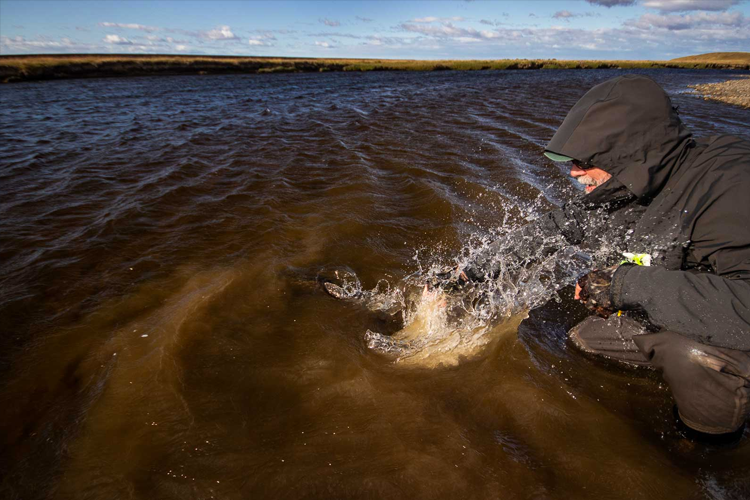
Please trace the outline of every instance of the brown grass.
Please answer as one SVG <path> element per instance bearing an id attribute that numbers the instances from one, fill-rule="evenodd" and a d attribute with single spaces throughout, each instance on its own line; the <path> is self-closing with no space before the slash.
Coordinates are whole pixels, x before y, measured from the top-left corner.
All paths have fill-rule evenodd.
<path id="1" fill-rule="evenodd" d="M 742 65 L 743 64 L 750 64 L 750 52 L 719 52 L 715 53 L 712 53 L 690 56 L 674 59 L 671 61 L 676 62 L 686 62 L 690 63 L 695 62 L 717 62 Z"/>
<path id="2" fill-rule="evenodd" d="M 667 61 L 599 60 L 515 59 L 487 60 L 435 60 L 431 61 L 386 59 L 331 59 L 264 57 L 150 55 L 56 55 L 0 56 L 0 82 L 5 82 L 70 78 L 188 74 L 218 74 L 241 73 L 398 70 L 411 71 L 466 70 L 558 69 L 639 68 L 721 68 L 750 69 L 750 53 L 717 53 L 698 56 Z"/>

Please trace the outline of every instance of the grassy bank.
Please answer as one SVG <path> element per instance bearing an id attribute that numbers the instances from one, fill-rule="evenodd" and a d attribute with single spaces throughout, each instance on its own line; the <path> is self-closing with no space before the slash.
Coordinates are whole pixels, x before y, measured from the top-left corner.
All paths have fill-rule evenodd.
<path id="1" fill-rule="evenodd" d="M 462 70 L 574 69 L 590 69 L 611 68 L 632 69 L 637 68 L 750 69 L 750 53 L 730 53 L 731 57 L 711 59 L 711 54 L 693 57 L 700 59 L 683 58 L 669 61 L 518 59 L 484 60 L 437 60 L 431 61 L 372 59 L 312 59 L 209 56 L 95 55 L 62 55 L 0 56 L 0 82 L 9 82 L 77 78 L 167 75 L 188 74 L 241 74 L 287 72 L 360 71 L 402 70 L 409 71 Z"/>
<path id="2" fill-rule="evenodd" d="M 720 63 L 739 65 L 746 65 L 750 64 L 750 52 L 718 52 L 712 53 L 696 55 L 673 59 L 672 62 L 687 63 L 699 63 L 703 62 Z"/>

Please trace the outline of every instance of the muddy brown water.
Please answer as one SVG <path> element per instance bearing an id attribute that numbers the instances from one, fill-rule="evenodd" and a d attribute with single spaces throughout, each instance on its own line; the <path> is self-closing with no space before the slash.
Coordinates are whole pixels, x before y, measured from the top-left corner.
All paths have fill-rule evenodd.
<path id="1" fill-rule="evenodd" d="M 750 438 L 727 450 L 691 444 L 675 429 L 669 392 L 657 373 L 622 368 L 585 357 L 566 344 L 565 331 L 586 315 L 563 288 L 561 299 L 493 327 L 489 343 L 454 363 L 407 366 L 367 349 L 362 336 L 367 329 L 383 330 L 382 319 L 324 294 L 315 278 L 326 269 L 349 268 L 368 289 L 385 279 L 393 287 L 424 263 L 446 263 L 503 224 L 521 222 L 580 194 L 563 170 L 540 154 L 567 111 L 588 88 L 621 72 L 585 71 L 390 73 L 164 77 L 28 83 L 0 87 L 0 403 L 2 407 L 1 477 L 3 498 L 440 498 L 557 499 L 746 498 L 750 489 Z M 649 73 L 671 93 L 686 123 L 698 136 L 722 133 L 747 134 L 749 112 L 685 94 L 688 84 L 721 81 L 740 72 L 660 70 Z"/>

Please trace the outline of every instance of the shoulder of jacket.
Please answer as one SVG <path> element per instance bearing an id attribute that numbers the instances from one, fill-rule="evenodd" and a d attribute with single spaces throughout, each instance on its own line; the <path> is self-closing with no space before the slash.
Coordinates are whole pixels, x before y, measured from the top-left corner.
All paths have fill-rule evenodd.
<path id="1" fill-rule="evenodd" d="M 736 136 L 722 135 L 697 141 L 696 146 L 697 150 L 691 162 L 691 169 L 701 169 L 706 173 L 713 172 L 721 174 L 727 174 L 731 177 L 750 178 L 750 141 Z"/>
<path id="2" fill-rule="evenodd" d="M 703 154 L 717 150 L 726 150 L 730 153 L 734 153 L 738 154 L 750 152 L 750 140 L 742 137 L 731 135 L 717 135 L 707 137 L 694 139 L 697 146 L 706 148 L 700 153 Z"/>

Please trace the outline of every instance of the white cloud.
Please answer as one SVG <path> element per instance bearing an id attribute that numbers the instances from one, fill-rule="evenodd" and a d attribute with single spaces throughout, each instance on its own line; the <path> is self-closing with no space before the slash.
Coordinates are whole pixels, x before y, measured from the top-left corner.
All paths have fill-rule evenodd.
<path id="1" fill-rule="evenodd" d="M 609 8 L 617 6 L 630 6 L 635 4 L 637 0 L 585 0 L 590 4 L 602 6 Z"/>
<path id="2" fill-rule="evenodd" d="M 491 26 L 497 26 L 505 25 L 509 24 L 496 20 L 481 19 L 478 23 Z M 509 13 L 502 13 L 501 16 L 507 18 L 509 17 Z"/>
<path id="3" fill-rule="evenodd" d="M 222 26 L 218 26 L 211 30 L 198 33 L 198 37 L 210 40 L 219 41 L 236 41 L 241 39 L 234 34 L 229 26 L 224 25 Z"/>
<path id="4" fill-rule="evenodd" d="M 341 25 L 342 24 L 338 21 L 325 18 L 323 18 L 319 19 L 320 24 L 321 23 L 331 27 L 337 27 Z"/>
<path id="5" fill-rule="evenodd" d="M 562 10 L 564 11 L 559 11 L 555 13 L 552 17 L 556 19 L 568 19 L 576 16 L 570 12 L 566 10 Z"/>
<path id="6" fill-rule="evenodd" d="M 458 17 L 460 16 L 453 17 L 439 18 L 441 17 L 427 16 L 429 17 L 417 18 L 409 21 L 415 23 L 433 23 L 438 22 L 445 23 L 465 21 L 464 17 Z"/>
<path id="7" fill-rule="evenodd" d="M 257 30 L 258 35 L 252 38 L 258 39 L 275 40 L 273 41 L 278 40 L 272 31 L 264 30 Z"/>
<path id="8" fill-rule="evenodd" d="M 43 51 L 49 53 L 55 53 L 90 52 L 94 50 L 96 46 L 75 41 L 65 37 L 55 40 L 43 37 L 32 40 L 27 39 L 21 36 L 9 37 L 0 35 L 0 54 L 23 53 Z"/>
<path id="9" fill-rule="evenodd" d="M 440 25 L 426 24 L 413 24 L 403 23 L 398 27 L 405 31 L 441 38 L 470 37 L 481 37 L 481 33 L 473 28 L 462 28 L 454 26 L 452 23 L 445 23 Z"/>
<path id="10" fill-rule="evenodd" d="M 573 29 L 563 26 L 554 26 L 547 28 L 525 28 L 499 27 L 491 30 L 479 31 L 450 24 L 429 24 L 403 23 L 395 28 L 419 35 L 409 48 L 425 49 L 428 41 L 444 52 L 449 52 L 452 46 L 459 51 L 471 40 L 474 46 L 473 53 L 512 54 L 518 57 L 530 57 L 617 58 L 665 58 L 659 54 L 680 52 L 678 55 L 704 52 L 741 50 L 750 45 L 750 31 L 747 20 L 741 13 L 697 13 L 691 16 L 662 16 L 647 14 L 638 19 L 634 19 L 617 28 L 583 29 Z M 570 14 L 572 17 L 599 16 L 597 13 Z M 558 18 L 566 19 L 568 15 L 564 14 Z"/>
<path id="11" fill-rule="evenodd" d="M 109 28 L 113 28 L 128 29 L 139 30 L 151 33 L 152 32 L 159 31 L 160 28 L 156 27 L 143 25 L 139 24 L 129 23 L 120 23 L 104 22 L 100 22 L 98 26 Z"/>
<path id="12" fill-rule="evenodd" d="M 586 12 L 588 13 L 572 13 L 566 10 L 562 10 L 564 11 L 559 11 L 552 15 L 552 18 L 557 19 L 562 19 L 570 23 L 570 18 L 589 17 L 600 17 L 600 14 L 596 13 Z"/>
<path id="13" fill-rule="evenodd" d="M 241 41 L 229 26 L 218 26 L 212 30 L 204 31 L 188 31 L 175 29 L 159 28 L 165 32 L 180 33 L 186 36 L 160 36 L 156 33 L 140 30 L 132 36 L 109 33 L 103 34 L 99 41 L 91 43 L 82 43 L 65 38 L 55 39 L 48 37 L 40 37 L 33 39 L 3 37 L 0 43 L 0 54 L 49 53 L 103 53 L 110 52 L 151 53 L 180 53 L 188 50 L 194 53 L 211 53 L 218 54 L 245 53 L 248 45 L 236 43 L 227 44 L 226 41 Z M 272 46 L 276 37 L 270 30 L 259 30 L 249 36 L 249 45 Z"/>
<path id="14" fill-rule="evenodd" d="M 646 14 L 637 19 L 627 21 L 625 25 L 643 30 L 656 29 L 663 29 L 673 31 L 694 29 L 725 28 L 729 28 L 750 29 L 748 21 L 740 12 L 707 13 L 703 12 L 699 12 L 695 14 L 683 15 L 668 15 Z"/>
<path id="15" fill-rule="evenodd" d="M 458 27 L 448 22 L 437 25 L 431 24 L 413 24 L 403 23 L 397 27 L 401 30 L 441 39 L 451 39 L 460 40 L 461 43 L 468 43 L 468 40 L 487 40 L 501 37 L 501 30 L 484 30 L 480 31 L 473 28 L 466 28 Z"/>
<path id="16" fill-rule="evenodd" d="M 415 38 L 395 37 L 388 37 L 376 35 L 367 36 L 368 41 L 360 44 L 364 46 L 371 46 L 386 47 L 394 49 L 404 47 L 415 41 Z"/>
<path id="17" fill-rule="evenodd" d="M 189 44 L 183 40 L 177 40 L 170 37 L 162 38 L 155 35 L 149 35 L 138 37 L 125 37 L 115 34 L 107 34 L 96 43 L 84 43 L 65 37 L 55 39 L 48 37 L 38 37 L 34 39 L 26 39 L 22 37 L 0 37 L 0 54 L 45 53 L 95 53 L 118 52 L 142 53 L 157 52 L 163 53 L 180 52 L 190 49 Z"/>
<path id="18" fill-rule="evenodd" d="M 275 45 L 272 42 L 277 40 L 276 36 L 274 35 L 272 31 L 264 30 L 256 30 L 257 35 L 251 36 L 247 42 L 252 46 L 259 46 L 270 47 Z"/>
<path id="19" fill-rule="evenodd" d="M 240 37 L 234 33 L 231 27 L 227 25 L 219 25 L 210 30 L 198 31 L 194 31 L 172 28 L 163 28 L 132 23 L 128 24 L 124 23 L 101 22 L 98 26 L 119 29 L 130 29 L 144 31 L 148 33 L 152 33 L 158 31 L 165 31 L 171 33 L 178 33 L 196 39 L 201 43 L 206 42 L 221 42 L 232 41 L 237 42 L 242 41 Z M 273 45 L 266 41 L 277 39 L 270 30 L 253 30 L 258 35 L 250 37 L 253 40 L 263 41 L 263 45 Z M 148 35 L 144 38 L 152 43 L 161 42 L 165 42 L 186 45 L 189 43 L 184 40 L 176 40 L 170 37 L 163 38 L 159 38 L 154 35 Z M 276 30 L 280 33 L 292 33 L 291 31 L 285 30 Z"/>
<path id="20" fill-rule="evenodd" d="M 362 35 L 357 35 L 348 33 L 326 32 L 321 32 L 319 33 L 313 33 L 307 34 L 307 36 L 314 37 L 331 37 L 346 38 L 357 39 L 366 38 Z"/>
<path id="21" fill-rule="evenodd" d="M 262 40 L 254 39 L 249 39 L 248 42 L 249 45 L 259 47 L 270 47 L 274 46 L 274 44 L 266 42 Z"/>
<path id="22" fill-rule="evenodd" d="M 122 45 L 133 45 L 133 42 L 130 40 L 115 34 L 109 34 L 104 37 L 102 41 L 109 44 Z"/>
<path id="23" fill-rule="evenodd" d="M 479 24 L 470 24 L 462 18 L 420 17 L 393 27 L 368 31 L 373 34 L 346 33 L 347 29 L 323 29 L 326 33 L 298 32 L 296 36 L 283 36 L 295 32 L 286 30 L 244 30 L 241 38 L 228 26 L 221 25 L 206 31 L 191 31 L 133 24 L 111 23 L 96 42 L 89 45 L 74 41 L 44 37 L 29 39 L 3 37 L 0 42 L 0 53 L 130 52 L 175 53 L 243 54 L 264 47 L 278 47 L 279 54 L 308 54 L 311 48 L 353 57 L 486 58 L 509 57 L 605 58 L 612 59 L 664 58 L 703 52 L 745 50 L 750 46 L 750 27 L 747 16 L 734 11 L 676 13 L 666 14 L 652 10 L 626 21 L 618 28 L 592 29 L 593 22 L 573 30 L 567 22 L 554 23 L 563 26 L 543 27 L 529 26 L 522 28 L 487 19 L 473 19 Z M 600 15 L 601 9 L 596 9 L 596 13 L 578 13 L 563 9 L 551 16 L 561 21 Z M 650 5 L 657 10 L 667 3 L 656 0 L 637 0 L 640 5 Z M 348 26 L 361 25 L 351 16 L 344 22 Z M 693 0 L 690 5 L 699 7 L 699 1 Z M 608 0 L 602 0 L 594 3 L 602 5 Z M 551 12 L 544 15 L 550 20 Z"/>
<path id="24" fill-rule="evenodd" d="M 673 12 L 696 11 L 724 11 L 740 2 L 737 0 L 647 0 L 643 2 L 644 7 L 652 9 L 657 9 L 662 13 Z"/>

